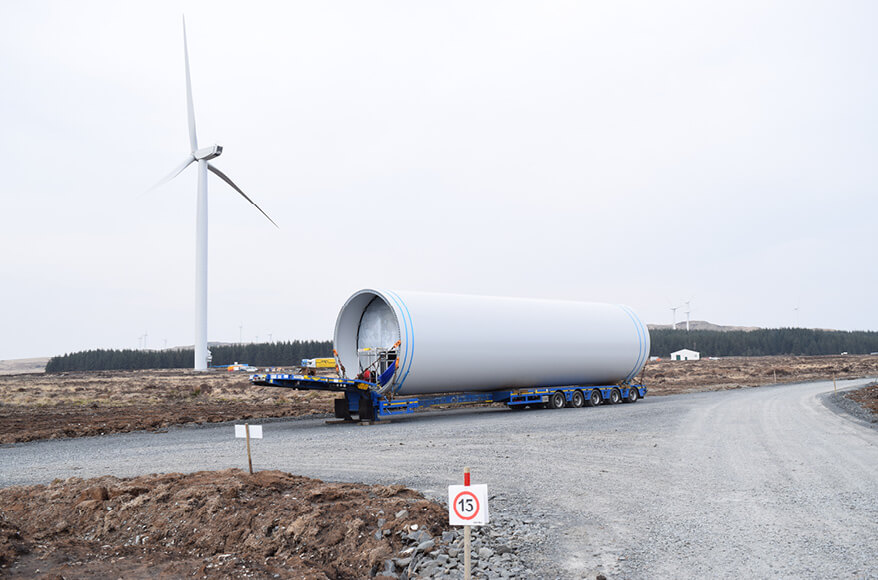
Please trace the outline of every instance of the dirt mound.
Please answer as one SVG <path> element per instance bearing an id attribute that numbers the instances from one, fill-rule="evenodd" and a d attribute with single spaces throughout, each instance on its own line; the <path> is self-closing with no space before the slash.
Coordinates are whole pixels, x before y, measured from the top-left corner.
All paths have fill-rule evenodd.
<path id="1" fill-rule="evenodd" d="M 196 576 L 212 578 L 270 577 L 319 579 L 330 578 L 362 578 L 376 575 L 405 544 L 401 536 L 416 528 L 437 536 L 445 530 L 446 512 L 441 506 L 402 486 L 327 483 L 276 471 L 266 471 L 251 475 L 237 470 L 158 475 L 121 479 L 108 476 L 87 480 L 74 478 L 45 485 L 0 489 L 0 574 L 12 577 L 144 578 Z"/>
<path id="2" fill-rule="evenodd" d="M 860 389 L 847 393 L 847 398 L 856 402 L 863 408 L 868 410 L 878 416 L 878 384 L 872 384 Z"/>

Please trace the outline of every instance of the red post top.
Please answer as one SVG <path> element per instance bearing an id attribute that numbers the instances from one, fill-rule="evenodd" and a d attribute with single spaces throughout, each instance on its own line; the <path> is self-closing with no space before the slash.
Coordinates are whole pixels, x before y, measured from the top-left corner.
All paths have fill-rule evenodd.
<path id="1" fill-rule="evenodd" d="M 464 469 L 464 484 L 465 486 L 469 486 L 471 485 L 470 481 L 470 470 L 468 467 Z"/>

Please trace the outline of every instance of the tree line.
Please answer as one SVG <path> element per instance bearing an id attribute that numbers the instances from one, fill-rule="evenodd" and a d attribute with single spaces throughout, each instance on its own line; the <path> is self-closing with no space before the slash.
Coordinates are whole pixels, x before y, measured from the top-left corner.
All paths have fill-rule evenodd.
<path id="1" fill-rule="evenodd" d="M 47 373 L 73 371 L 160 369 L 181 368 L 192 368 L 194 361 L 194 349 L 141 350 L 125 349 L 121 350 L 109 349 L 96 349 L 76 352 L 54 357 L 49 360 L 46 367 Z M 220 365 L 231 364 L 235 362 L 246 363 L 256 366 L 298 366 L 303 358 L 331 357 L 333 348 L 331 341 L 297 341 L 239 344 L 216 346 L 210 348 L 212 359 L 211 365 Z"/>
<path id="2" fill-rule="evenodd" d="M 821 355 L 830 355 L 845 352 L 852 354 L 867 354 L 878 351 L 878 332 L 870 331 L 835 331 L 795 328 L 780 328 L 749 331 L 674 330 L 670 329 L 660 329 L 650 330 L 651 348 L 651 355 L 663 358 L 669 357 L 670 353 L 685 348 L 700 352 L 702 357 L 717 356 Z"/>

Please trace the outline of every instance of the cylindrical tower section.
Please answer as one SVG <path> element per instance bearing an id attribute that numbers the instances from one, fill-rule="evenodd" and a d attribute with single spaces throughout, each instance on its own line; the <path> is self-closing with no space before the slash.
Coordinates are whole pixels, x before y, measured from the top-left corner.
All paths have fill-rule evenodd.
<path id="1" fill-rule="evenodd" d="M 632 381 L 649 357 L 650 342 L 647 328 L 630 308 L 621 305 L 547 300 L 387 291 L 365 289 L 351 296 L 340 311 L 335 328 L 334 344 L 347 378 L 353 378 L 369 369 L 372 382 L 382 376 L 381 391 L 402 395 L 466 391 L 488 391 L 523 387 L 581 385 L 603 385 Z"/>

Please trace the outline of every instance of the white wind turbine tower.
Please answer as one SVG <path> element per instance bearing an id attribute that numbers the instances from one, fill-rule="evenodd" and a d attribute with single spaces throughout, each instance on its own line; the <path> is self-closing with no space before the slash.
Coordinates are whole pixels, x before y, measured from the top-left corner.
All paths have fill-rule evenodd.
<path id="1" fill-rule="evenodd" d="M 672 322 L 673 320 L 672 329 L 676 331 L 676 312 L 680 307 L 678 306 L 676 307 L 672 307 L 670 308 L 672 312 Z"/>
<path id="2" fill-rule="evenodd" d="M 192 163 L 197 162 L 198 166 L 196 235 L 195 308 L 195 351 L 194 370 L 206 370 L 208 365 L 207 324 L 207 172 L 211 171 L 224 181 L 254 206 L 273 224 L 278 225 L 227 176 L 208 161 L 222 154 L 223 148 L 217 144 L 200 149 L 197 144 L 194 109 L 192 95 L 186 31 L 184 17 L 183 22 L 188 124 L 190 147 L 190 153 L 182 164 L 170 174 L 155 185 L 152 189 L 160 186 L 176 177 Z"/>
<path id="3" fill-rule="evenodd" d="M 690 329 L 690 301 L 688 300 L 685 302 L 686 306 L 686 329 L 688 333 Z"/>

